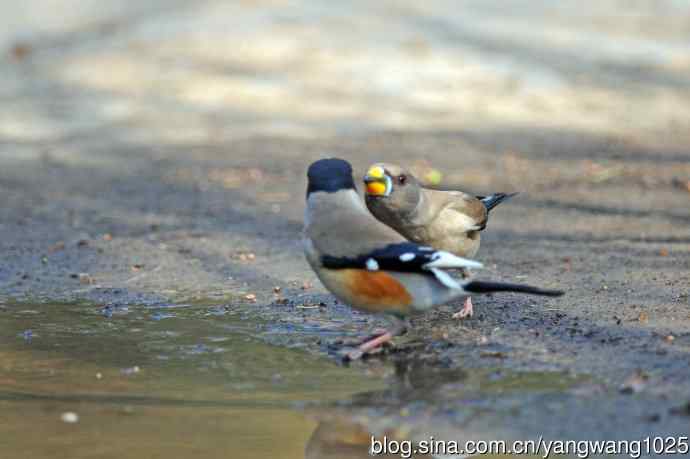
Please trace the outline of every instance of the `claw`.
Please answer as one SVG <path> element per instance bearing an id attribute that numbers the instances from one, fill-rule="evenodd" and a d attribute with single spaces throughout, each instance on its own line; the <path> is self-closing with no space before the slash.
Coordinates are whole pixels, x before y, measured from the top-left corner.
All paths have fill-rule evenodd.
<path id="1" fill-rule="evenodd" d="M 452 315 L 452 319 L 462 319 L 474 316 L 473 315 L 473 305 L 471 299 L 471 297 L 467 297 L 464 304 L 463 308 L 459 311 Z"/>

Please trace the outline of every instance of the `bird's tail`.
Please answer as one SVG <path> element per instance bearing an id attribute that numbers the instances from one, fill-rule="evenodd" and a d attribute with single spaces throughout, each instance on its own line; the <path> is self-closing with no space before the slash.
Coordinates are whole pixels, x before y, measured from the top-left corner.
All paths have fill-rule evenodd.
<path id="1" fill-rule="evenodd" d="M 472 293 L 510 292 L 516 292 L 536 295 L 549 296 L 560 296 L 564 294 L 564 292 L 559 290 L 550 290 L 528 285 L 520 284 L 478 281 L 470 281 L 461 287 L 466 291 Z"/>
<path id="2" fill-rule="evenodd" d="M 505 193 L 497 193 L 484 197 L 478 197 L 482 202 L 488 211 L 490 211 L 495 207 L 505 200 L 511 198 L 519 193 L 516 192 L 507 194 Z"/>

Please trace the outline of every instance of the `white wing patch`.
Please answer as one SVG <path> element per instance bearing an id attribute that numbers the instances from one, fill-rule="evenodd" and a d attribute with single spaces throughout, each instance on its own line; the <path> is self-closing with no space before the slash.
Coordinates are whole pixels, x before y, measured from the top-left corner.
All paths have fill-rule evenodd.
<path id="1" fill-rule="evenodd" d="M 371 271 L 375 271 L 379 270 L 379 266 L 378 262 L 374 259 L 370 258 L 366 260 L 366 266 L 367 270 Z"/>
<path id="2" fill-rule="evenodd" d="M 416 255 L 414 253 L 408 252 L 406 253 L 404 253 L 399 256 L 400 261 L 405 262 L 407 262 L 415 259 Z"/>
<path id="3" fill-rule="evenodd" d="M 456 256 L 446 251 L 437 251 L 431 256 L 431 261 L 422 266 L 423 268 L 430 271 L 441 284 L 451 289 L 462 289 L 462 285 L 455 280 L 451 275 L 447 273 L 444 269 L 455 268 L 480 268 L 484 267 L 481 263 L 471 260 Z"/>
<path id="4" fill-rule="evenodd" d="M 437 268 L 430 268 L 430 270 L 439 282 L 440 282 L 447 287 L 453 289 L 462 289 L 461 285 L 456 281 L 446 272 L 441 269 Z"/>
<path id="5" fill-rule="evenodd" d="M 439 268 L 476 268 L 478 269 L 483 267 L 482 263 L 456 256 L 447 251 L 438 251 L 432 255 L 432 261 L 422 266 L 426 269 Z"/>

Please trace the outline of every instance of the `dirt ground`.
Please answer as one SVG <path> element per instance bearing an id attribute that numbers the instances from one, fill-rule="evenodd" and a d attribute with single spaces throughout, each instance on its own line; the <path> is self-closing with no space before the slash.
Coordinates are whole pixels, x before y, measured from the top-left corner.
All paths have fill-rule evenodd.
<path id="1" fill-rule="evenodd" d="M 476 417 L 454 418 L 467 401 L 448 390 L 427 391 L 422 412 L 406 417 L 411 432 L 453 435 L 458 429 L 482 437 L 535 435 L 587 438 L 640 438 L 652 434 L 687 433 L 690 420 L 690 104 L 690 6 L 683 2 L 637 2 L 622 14 L 619 2 L 557 2 L 464 2 L 448 15 L 449 2 L 352 3 L 345 7 L 308 1 L 288 7 L 281 2 L 159 2 L 147 9 L 113 2 L 107 9 L 86 1 L 83 16 L 57 25 L 36 20 L 4 37 L 0 124 L 0 252 L 0 303 L 78 301 L 112 307 L 198 299 L 240 307 L 292 331 L 264 336 L 270 342 L 336 358 L 331 346 L 337 335 L 362 335 L 381 322 L 338 305 L 317 281 L 301 254 L 300 235 L 307 164 L 326 155 L 351 160 L 359 177 L 370 162 L 389 161 L 409 165 L 422 175 L 433 167 L 443 174 L 441 186 L 477 192 L 518 191 L 522 194 L 493 211 L 478 258 L 488 266 L 480 277 L 565 289 L 564 298 L 545 299 L 506 294 L 476 299 L 474 318 L 461 322 L 451 319 L 452 308 L 442 308 L 414 321 L 414 330 L 387 359 L 412 359 L 425 375 L 457 371 L 560 372 L 587 383 L 543 395 L 484 401 Z M 421 398 L 387 394 L 397 402 L 382 406 L 377 428 L 399 422 L 403 406 L 414 412 Z M 353 371 L 376 371 L 380 358 L 353 365 Z M 356 404 L 340 409 L 357 418 L 364 409 Z"/>

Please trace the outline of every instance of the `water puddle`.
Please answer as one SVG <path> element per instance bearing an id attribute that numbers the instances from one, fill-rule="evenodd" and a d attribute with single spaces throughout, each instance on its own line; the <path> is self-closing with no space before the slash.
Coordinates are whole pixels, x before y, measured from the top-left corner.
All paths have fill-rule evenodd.
<path id="1" fill-rule="evenodd" d="M 396 438 L 418 438 L 434 434 L 439 438 L 457 435 L 459 426 L 486 412 L 502 417 L 525 399 L 525 393 L 542 395 L 572 386 L 577 381 L 559 374 L 505 374 L 500 371 L 465 371 L 412 360 L 347 368 L 299 350 L 267 344 L 261 334 L 276 327 L 231 314 L 217 314 L 217 306 L 191 305 L 116 308 L 112 309 L 82 304 L 46 304 L 38 305 L 5 305 L 0 312 L 0 427 L 3 457 L 32 458 L 187 458 L 195 456 L 207 458 L 367 458 L 371 435 L 393 434 Z"/>
<path id="2" fill-rule="evenodd" d="M 336 400 L 357 392 L 381 387 L 381 381 L 299 351 L 268 345 L 253 337 L 264 325 L 226 316 L 216 317 L 205 306 L 153 309 L 131 307 L 104 315 L 100 306 L 59 305 L 9 306 L 0 314 L 0 436 L 6 457 L 71 457 L 146 457 L 189 458 L 194 453 L 206 458 L 268 457 L 280 450 L 282 458 L 303 457 L 304 447 L 316 424 L 294 408 L 300 402 L 318 400 Z M 78 422 L 65 422 L 65 413 L 76 413 Z"/>

